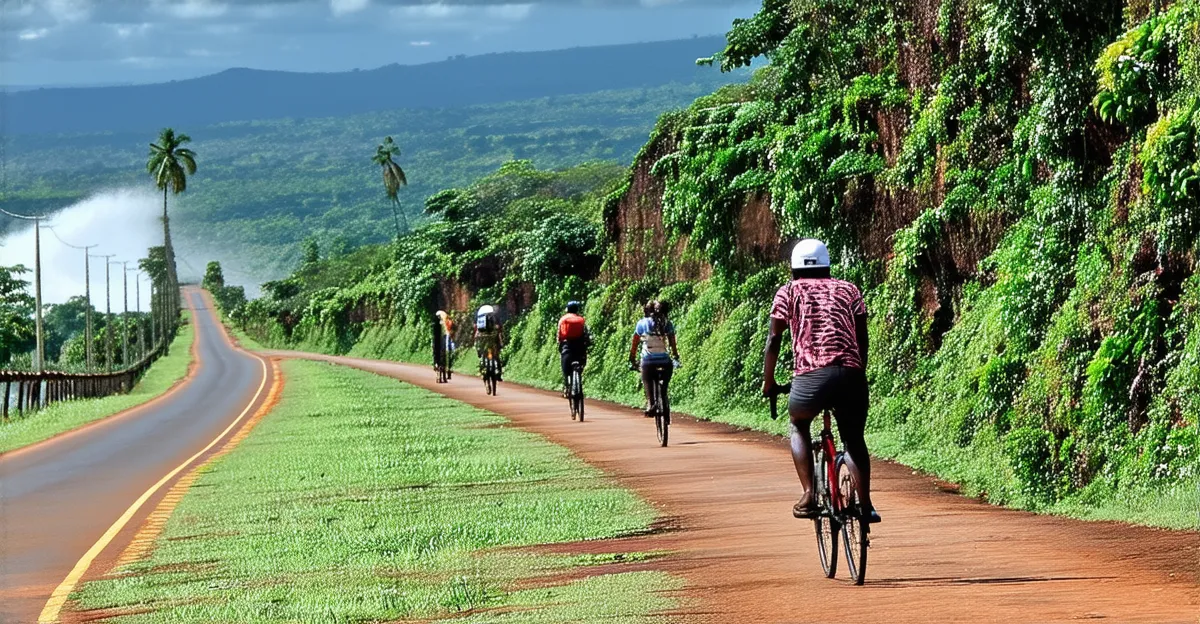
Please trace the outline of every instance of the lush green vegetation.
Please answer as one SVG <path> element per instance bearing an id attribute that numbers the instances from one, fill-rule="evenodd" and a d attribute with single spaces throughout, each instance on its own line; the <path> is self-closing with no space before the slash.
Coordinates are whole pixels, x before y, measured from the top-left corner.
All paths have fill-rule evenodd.
<path id="1" fill-rule="evenodd" d="M 35 323 L 33 318 L 36 307 L 36 300 L 28 291 L 30 283 L 21 277 L 30 271 L 20 264 L 12 267 L 0 267 L 0 366 L 14 368 L 14 360 L 29 359 L 29 354 L 35 349 L 36 339 Z"/>
<path id="2" fill-rule="evenodd" d="M 281 402 L 234 451 L 208 466 L 172 515 L 150 558 L 111 578 L 87 584 L 76 595 L 82 608 L 110 608 L 131 613 L 118 622 L 370 622 L 423 619 L 473 612 L 468 621 L 595 621 L 654 622 L 654 613 L 673 606 L 661 591 L 678 586 L 672 577 L 652 572 L 613 574 L 567 582 L 553 580 L 555 574 L 590 561 L 568 555 L 543 555 L 507 548 L 617 536 L 645 530 L 654 516 L 653 509 L 559 447 L 508 426 L 502 418 L 385 377 L 320 363 L 284 362 L 285 386 Z M 509 592 L 515 580 L 548 575 L 548 587 Z"/>
<path id="3" fill-rule="evenodd" d="M 831 244 L 838 274 L 864 286 L 872 316 L 872 436 L 875 451 L 952 480 L 994 502 L 1040 510 L 1195 528 L 1200 472 L 1200 280 L 1195 271 L 1200 239 L 1200 6 L 1193 0 L 1170 4 L 1083 2 L 996 3 L 985 0 L 944 1 L 936 14 L 904 4 L 767 0 L 758 15 L 736 23 L 715 63 L 732 70 L 762 55 L 770 61 L 750 82 L 721 88 L 682 111 L 663 115 L 623 186 L 604 199 L 610 181 L 599 182 L 558 215 L 529 210 L 547 200 L 564 201 L 537 180 L 557 175 L 512 165 L 477 184 L 430 198 L 426 208 L 443 219 L 409 236 L 395 249 L 361 248 L 355 262 L 321 261 L 251 308 L 246 321 L 258 337 L 308 348 L 415 359 L 427 358 L 427 320 L 444 287 L 461 287 L 475 304 L 500 301 L 513 315 L 509 376 L 553 384 L 558 376 L 550 331 L 566 298 L 585 298 L 598 346 L 589 368 L 589 391 L 636 401 L 624 364 L 626 340 L 641 301 L 654 296 L 674 301 L 685 366 L 672 385 L 679 405 L 702 415 L 774 430 L 757 396 L 768 301 L 787 274 L 766 255 L 739 245 L 745 206 L 769 200 L 770 214 L 750 224 L 783 239 L 816 235 Z M 666 244 L 644 226 L 621 219 L 636 212 L 666 224 Z M 698 262 L 712 269 L 711 280 L 687 281 L 683 267 Z M 632 272 L 623 259 L 631 244 L 651 259 Z M 607 271 L 595 272 L 594 258 L 605 258 Z"/>
<path id="4" fill-rule="evenodd" d="M 376 166 L 369 161 L 373 149 L 385 135 L 392 135 L 404 154 L 399 161 L 411 184 L 397 195 L 405 217 L 416 221 L 425 198 L 445 188 L 465 185 L 513 158 L 532 159 L 539 167 L 562 167 L 599 159 L 629 163 L 660 112 L 682 106 L 716 86 L 744 76 L 723 76 L 714 70 L 695 84 L 675 84 L 455 108 L 398 110 L 333 118 L 283 119 L 233 122 L 186 128 L 201 159 L 185 195 L 171 202 L 172 233 L 184 273 L 200 277 L 199 258 L 222 257 L 231 278 L 252 283 L 285 275 L 299 259 L 297 243 L 314 235 L 326 249 L 348 249 L 363 243 L 384 242 L 393 238 L 393 215 Z M 0 206 L 16 212 L 53 211 L 101 189 L 147 184 L 144 172 L 147 137 L 144 133 L 114 132 L 100 134 L 8 137 L 6 147 L 8 185 Z"/>
<path id="5" fill-rule="evenodd" d="M 155 361 L 129 393 L 114 395 L 102 398 L 70 401 L 55 403 L 42 410 L 20 417 L 10 412 L 10 422 L 0 424 L 0 453 L 6 452 L 48 439 L 59 434 L 138 406 L 163 394 L 186 376 L 192 359 L 191 348 L 194 337 L 191 328 L 185 325 L 172 341 L 169 354 Z"/>

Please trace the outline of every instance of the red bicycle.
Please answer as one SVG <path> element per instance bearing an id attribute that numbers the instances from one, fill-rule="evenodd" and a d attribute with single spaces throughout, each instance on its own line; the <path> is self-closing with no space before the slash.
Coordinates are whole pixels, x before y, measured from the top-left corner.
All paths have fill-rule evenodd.
<path id="1" fill-rule="evenodd" d="M 822 413 L 823 426 L 818 443 L 813 447 L 814 473 L 814 491 L 817 496 L 818 514 L 813 518 L 821 566 L 827 578 L 835 578 L 838 560 L 838 535 L 840 532 L 850 578 L 857 585 L 862 585 L 865 580 L 869 542 L 870 524 L 867 517 L 869 511 L 861 505 L 859 471 L 848 454 L 837 450 L 831 428 L 831 413 L 826 411 Z M 789 393 L 790 387 L 778 384 L 769 396 L 772 420 L 778 417 L 778 395 Z"/>

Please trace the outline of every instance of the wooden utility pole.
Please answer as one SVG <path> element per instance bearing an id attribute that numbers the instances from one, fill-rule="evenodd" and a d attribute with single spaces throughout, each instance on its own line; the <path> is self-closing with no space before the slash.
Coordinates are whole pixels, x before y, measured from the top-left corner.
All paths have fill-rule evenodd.
<path id="1" fill-rule="evenodd" d="M 85 349 L 86 371 L 89 373 L 94 372 L 95 366 L 93 348 L 94 350 L 93 321 L 92 315 L 93 309 L 90 293 L 90 257 L 87 250 L 97 245 L 84 247 L 85 267 L 85 297 L 87 301 L 85 331 Z"/>
<path id="2" fill-rule="evenodd" d="M 84 251 L 85 267 L 85 295 L 87 306 L 85 313 L 85 366 L 88 373 L 94 372 L 95 367 L 93 349 L 94 345 L 92 312 L 93 308 L 90 293 L 90 249 L 95 248 L 97 244 L 82 246 L 74 245 L 67 242 L 61 238 L 53 227 L 48 228 L 59 242 L 68 247 Z"/>
<path id="3" fill-rule="evenodd" d="M 113 348 L 112 339 L 111 297 L 110 280 L 109 259 L 116 256 L 113 254 L 106 255 L 94 255 L 93 257 L 105 259 L 106 302 L 106 325 L 105 329 L 106 333 L 106 364 L 105 368 L 107 372 L 112 372 Z"/>
<path id="4" fill-rule="evenodd" d="M 123 268 L 123 304 L 122 327 L 122 367 L 127 369 L 130 365 L 128 349 L 129 344 L 128 313 L 128 261 L 121 261 Z"/>
<path id="5" fill-rule="evenodd" d="M 36 309 L 35 316 L 36 352 L 34 366 L 34 371 L 40 373 L 44 371 L 45 363 L 45 352 L 43 320 L 43 311 L 41 280 L 40 243 L 40 218 L 34 218 L 35 247 L 35 302 Z"/>
<path id="6" fill-rule="evenodd" d="M 35 248 L 35 299 L 36 303 L 35 318 L 36 350 L 34 358 L 34 370 L 40 374 L 44 369 L 44 340 L 42 310 L 41 281 L 40 252 L 40 238 L 41 220 L 46 218 L 46 215 L 21 215 L 0 209 L 0 213 L 12 217 L 24 220 L 31 220 L 34 224 Z"/>
<path id="7" fill-rule="evenodd" d="M 150 287 L 150 311 L 149 315 L 151 339 L 152 348 L 157 348 L 158 344 L 158 337 L 155 311 L 156 291 L 153 278 L 151 278 Z"/>
<path id="8" fill-rule="evenodd" d="M 135 277 L 135 289 L 136 319 L 136 329 L 137 357 L 139 362 L 146 357 L 142 317 L 140 307 L 140 269 L 136 268 L 130 269 L 126 267 L 126 272 L 133 270 Z"/>

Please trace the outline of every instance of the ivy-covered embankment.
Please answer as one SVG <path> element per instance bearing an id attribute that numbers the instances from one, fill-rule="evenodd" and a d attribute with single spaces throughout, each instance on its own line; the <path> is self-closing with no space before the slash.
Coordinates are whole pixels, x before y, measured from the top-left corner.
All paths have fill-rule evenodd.
<path id="1" fill-rule="evenodd" d="M 627 339 L 641 301 L 656 296 L 675 302 L 685 364 L 671 387 L 680 407 L 704 416 L 776 431 L 757 397 L 767 303 L 787 274 L 777 260 L 787 240 L 816 236 L 830 243 L 840 275 L 863 285 L 872 315 L 872 450 L 952 480 L 998 504 L 1195 528 L 1200 500 L 1200 276 L 1200 2 L 917 0 L 903 3 L 835 0 L 766 0 L 760 13 L 734 24 L 726 49 L 710 60 L 729 70 L 764 56 L 769 62 L 749 82 L 724 88 L 662 119 L 628 175 L 598 165 L 561 173 L 538 172 L 517 163 L 467 189 L 446 191 L 428 204 L 443 220 L 405 238 L 396 249 L 360 249 L 356 261 L 316 261 L 243 312 L 259 334 L 300 346 L 419 360 L 426 357 L 432 306 L 466 310 L 479 303 L 501 301 L 513 315 L 510 375 L 552 384 L 557 368 L 550 336 L 562 302 L 583 297 L 599 343 L 589 371 L 589 392 L 635 401 L 632 377 L 624 370 Z"/>

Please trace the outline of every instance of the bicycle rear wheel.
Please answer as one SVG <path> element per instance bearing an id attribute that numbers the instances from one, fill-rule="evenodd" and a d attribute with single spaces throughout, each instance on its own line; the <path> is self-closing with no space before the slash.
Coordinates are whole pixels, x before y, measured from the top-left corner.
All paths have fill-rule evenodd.
<path id="1" fill-rule="evenodd" d="M 572 375 L 572 390 L 573 412 L 581 423 L 584 419 L 584 396 L 582 386 L 582 380 L 580 371 L 575 370 Z"/>
<path id="2" fill-rule="evenodd" d="M 669 403 L 666 388 L 661 380 L 655 383 L 656 393 L 656 401 L 655 419 L 658 438 L 660 446 L 664 447 L 668 446 L 670 418 Z"/>
<path id="3" fill-rule="evenodd" d="M 828 479 L 828 464 L 829 460 L 819 446 L 814 452 L 814 490 L 819 508 L 819 514 L 814 520 L 818 550 L 822 570 L 827 578 L 835 578 L 838 560 L 838 537 L 839 527 L 834 515 L 833 510 L 830 485 Z"/>
<path id="4" fill-rule="evenodd" d="M 864 584 L 867 564 L 867 551 L 869 546 L 868 523 L 865 519 L 858 491 L 858 479 L 857 472 L 851 464 L 839 456 L 838 467 L 839 490 L 843 500 L 844 517 L 841 528 L 848 570 L 851 578 L 856 585 Z"/>

